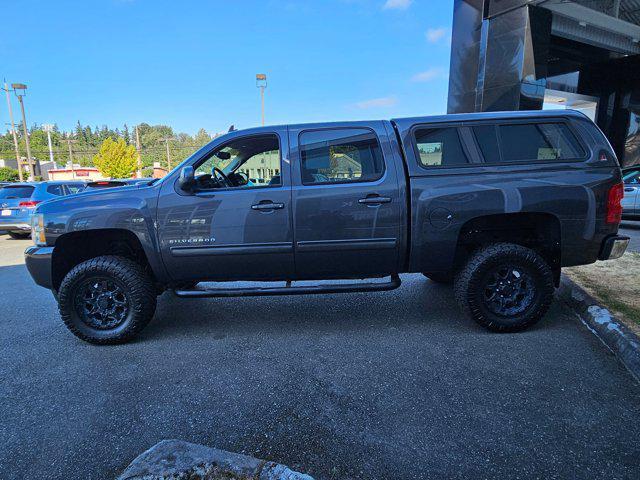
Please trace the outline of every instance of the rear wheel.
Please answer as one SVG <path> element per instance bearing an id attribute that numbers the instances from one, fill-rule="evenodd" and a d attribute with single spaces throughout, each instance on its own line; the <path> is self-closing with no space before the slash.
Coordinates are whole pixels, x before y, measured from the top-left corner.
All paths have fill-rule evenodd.
<path id="1" fill-rule="evenodd" d="M 9 236 L 14 239 L 27 239 L 30 237 L 31 233 L 29 232 L 8 232 Z"/>
<path id="2" fill-rule="evenodd" d="M 114 256 L 101 256 L 86 261 L 73 268 L 64 278 L 58 290 L 59 309 L 63 321 L 70 331 L 79 338 L 90 343 L 101 344 L 123 343 L 134 337 L 149 323 L 155 311 L 156 303 L 156 293 L 154 284 L 140 265 L 130 259 Z"/>
<path id="3" fill-rule="evenodd" d="M 534 251 L 519 245 L 502 243 L 485 247 L 472 256 L 456 277 L 455 284 L 455 296 L 462 309 L 480 325 L 494 332 L 511 332 L 523 330 L 539 321 L 547 311 L 553 298 L 554 289 L 553 272 L 544 259 Z"/>

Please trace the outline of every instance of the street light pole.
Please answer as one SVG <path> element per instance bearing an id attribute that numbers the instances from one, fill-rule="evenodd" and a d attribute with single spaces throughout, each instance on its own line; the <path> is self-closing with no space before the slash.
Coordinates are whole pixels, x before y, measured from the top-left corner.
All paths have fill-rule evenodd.
<path id="1" fill-rule="evenodd" d="M 51 136 L 51 132 L 53 129 L 53 124 L 43 124 L 42 127 L 45 132 L 46 130 L 48 143 L 50 161 L 53 163 L 53 167 L 55 168 L 55 163 L 53 151 L 52 146 Z"/>
<path id="2" fill-rule="evenodd" d="M 70 166 L 72 177 L 72 179 L 75 179 L 75 173 L 73 156 L 72 149 L 72 143 L 74 143 L 78 141 L 76 140 L 72 140 L 69 135 L 66 140 L 68 144 L 69 156 Z"/>
<path id="3" fill-rule="evenodd" d="M 256 74 L 256 86 L 260 89 L 261 95 L 261 115 L 262 125 L 265 126 L 265 117 L 264 96 L 264 92 L 267 86 L 267 79 L 266 74 Z"/>
<path id="4" fill-rule="evenodd" d="M 24 106 L 23 97 L 27 88 L 28 87 L 24 84 L 15 83 L 11 85 L 15 93 L 18 98 L 21 109 L 23 125 L 23 130 L 25 137 L 25 141 L 27 153 L 27 159 L 29 166 L 31 179 L 34 180 L 39 169 L 34 164 L 33 158 L 31 155 L 30 142 L 26 120 L 25 110 Z M 19 89 L 23 91 L 23 93 L 18 93 Z"/>
<path id="5" fill-rule="evenodd" d="M 16 157 L 18 171 L 19 177 L 19 181 L 22 182 L 23 180 L 23 172 L 19 150 L 18 140 L 14 122 L 12 109 L 9 92 L 10 90 L 5 80 L 4 89 L 6 93 L 7 102 L 11 125 L 11 131 L 13 138 Z"/>
<path id="6" fill-rule="evenodd" d="M 142 178 L 142 167 L 141 152 L 141 148 L 138 125 L 135 126 L 136 140 L 136 147 L 138 159 L 137 157 L 138 168 L 137 173 L 137 178 Z"/>

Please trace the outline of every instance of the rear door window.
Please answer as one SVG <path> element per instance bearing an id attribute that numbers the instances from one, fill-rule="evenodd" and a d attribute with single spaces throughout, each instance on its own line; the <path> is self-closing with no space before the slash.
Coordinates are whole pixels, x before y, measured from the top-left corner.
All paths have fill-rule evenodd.
<path id="1" fill-rule="evenodd" d="M 376 135 L 369 129 L 343 128 L 302 132 L 299 138 L 301 159 L 302 183 L 307 185 L 333 183 L 360 182 L 374 181 L 381 178 L 384 172 L 384 164 L 382 152 Z"/>
<path id="2" fill-rule="evenodd" d="M 52 185 L 48 185 L 46 190 L 47 192 L 48 193 L 53 195 L 60 196 L 64 195 L 64 188 L 62 184 L 56 184 Z"/>
<path id="3" fill-rule="evenodd" d="M 417 129 L 415 132 L 415 138 L 420 164 L 425 167 L 448 166 L 455 166 L 464 165 L 469 163 L 468 157 L 465 153 L 456 127 L 447 127 L 443 128 L 431 128 Z"/>
<path id="4" fill-rule="evenodd" d="M 577 160 L 585 157 L 585 151 L 567 125 L 563 123 L 547 123 L 485 125 L 474 126 L 473 130 L 477 141 L 486 163 L 515 162 L 556 161 Z"/>
<path id="5" fill-rule="evenodd" d="M 1 188 L 0 189 L 0 199 L 23 198 L 30 198 L 34 190 L 34 186 L 6 186 Z"/>

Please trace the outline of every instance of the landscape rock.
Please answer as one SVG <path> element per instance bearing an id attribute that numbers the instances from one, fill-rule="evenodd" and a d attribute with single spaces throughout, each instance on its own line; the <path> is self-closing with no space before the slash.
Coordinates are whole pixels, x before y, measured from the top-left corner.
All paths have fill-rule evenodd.
<path id="1" fill-rule="evenodd" d="M 125 470 L 117 480 L 242 480 L 314 480 L 311 476 L 293 471 L 286 466 L 242 455 L 179 440 L 163 440 L 138 456 Z"/>

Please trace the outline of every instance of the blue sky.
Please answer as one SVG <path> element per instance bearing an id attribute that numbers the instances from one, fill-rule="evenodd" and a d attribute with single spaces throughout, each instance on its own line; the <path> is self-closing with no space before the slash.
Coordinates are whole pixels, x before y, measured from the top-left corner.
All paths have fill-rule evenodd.
<path id="1" fill-rule="evenodd" d="M 84 124 L 117 126 L 142 122 L 171 125 L 176 130 L 193 134 L 201 126 L 211 133 L 226 130 L 232 122 L 238 129 L 254 126 L 260 123 L 259 92 L 255 85 L 255 73 L 267 73 L 266 124 L 377 118 L 445 113 L 446 107 L 453 0 L 439 0 L 191 1 L 111 0 L 76 2 L 11 2 L 2 9 L 7 18 L 24 19 L 25 29 L 20 21 L 4 22 L 0 43 L 0 77 L 29 85 L 26 101 L 28 123 L 56 123 L 63 129 L 72 129 L 78 119 Z M 0 122 L 9 122 L 5 99 L 0 102 Z"/>

